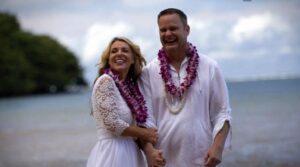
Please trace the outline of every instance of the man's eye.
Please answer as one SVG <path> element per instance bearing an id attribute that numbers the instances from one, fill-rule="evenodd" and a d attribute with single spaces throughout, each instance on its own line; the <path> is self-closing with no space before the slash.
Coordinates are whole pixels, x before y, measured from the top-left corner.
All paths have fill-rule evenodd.
<path id="1" fill-rule="evenodd" d="M 170 31 L 174 31 L 177 30 L 177 27 L 172 27 L 171 26 Z"/>

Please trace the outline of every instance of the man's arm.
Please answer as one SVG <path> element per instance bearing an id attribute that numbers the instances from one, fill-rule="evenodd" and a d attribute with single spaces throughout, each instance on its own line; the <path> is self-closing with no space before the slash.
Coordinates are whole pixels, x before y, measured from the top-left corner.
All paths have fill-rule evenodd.
<path id="1" fill-rule="evenodd" d="M 205 161 L 205 167 L 214 167 L 220 163 L 221 163 L 222 159 L 222 155 L 226 139 L 229 132 L 230 127 L 229 122 L 230 121 L 225 121 L 223 126 L 219 132 L 217 134 L 212 145 L 209 149 L 207 153 L 206 152 Z"/>

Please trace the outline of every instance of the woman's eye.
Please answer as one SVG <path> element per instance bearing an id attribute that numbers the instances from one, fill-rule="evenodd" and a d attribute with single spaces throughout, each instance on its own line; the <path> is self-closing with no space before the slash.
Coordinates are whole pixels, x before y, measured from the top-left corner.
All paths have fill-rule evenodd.
<path id="1" fill-rule="evenodd" d="M 117 49 L 113 49 L 112 48 L 111 53 L 115 53 L 119 51 Z"/>
<path id="2" fill-rule="evenodd" d="M 122 49 L 122 51 L 126 53 L 130 51 L 129 50 L 125 48 L 126 49 Z"/>

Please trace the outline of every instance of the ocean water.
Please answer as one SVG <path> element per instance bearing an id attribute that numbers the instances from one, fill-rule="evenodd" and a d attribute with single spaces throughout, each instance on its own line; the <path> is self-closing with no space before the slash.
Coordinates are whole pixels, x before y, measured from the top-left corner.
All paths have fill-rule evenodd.
<path id="1" fill-rule="evenodd" d="M 96 141 L 96 132 L 95 125 L 90 114 L 90 91 L 80 92 L 81 93 L 40 95 L 11 98 L 0 98 L 0 167 L 16 167 L 20 166 L 43 167 L 62 166 L 67 167 L 85 166 L 86 160 L 92 148 Z M 239 82 L 228 82 L 227 84 L 229 91 L 233 119 L 232 126 L 232 149 L 224 151 L 223 161 L 221 167 L 243 166 L 247 167 L 260 166 L 300 166 L 300 137 L 299 133 L 300 125 L 300 79 L 289 79 L 285 80 L 274 80 Z"/>
<path id="2" fill-rule="evenodd" d="M 300 79 L 290 79 L 288 80 L 271 80 L 259 81 L 239 82 L 227 83 L 229 91 L 230 99 L 234 115 L 244 113 L 256 113 L 254 114 L 268 113 L 270 112 L 275 115 L 281 113 L 287 114 L 290 112 L 300 112 Z"/>
<path id="3" fill-rule="evenodd" d="M 20 97 L 14 98 L 0 99 L 0 130 L 16 130 L 40 128 L 42 129 L 53 128 L 63 128 L 85 126 L 83 125 L 89 124 L 89 120 L 84 119 L 89 116 L 90 98 L 90 92 L 86 90 L 86 92 L 70 94 L 60 94 L 40 95 Z M 77 119 L 81 121 L 72 122 Z"/>
<path id="4" fill-rule="evenodd" d="M 300 124 L 300 79 L 288 79 L 286 80 L 270 80 L 260 81 L 240 82 L 228 83 L 228 87 L 231 101 L 233 120 L 233 130 L 232 151 L 225 152 L 223 166 L 262 166 L 260 167 L 269 166 L 294 166 L 292 167 L 300 166 L 300 136 L 299 132 Z"/>
<path id="5" fill-rule="evenodd" d="M 0 101 L 0 167 L 80 167 L 85 166 L 87 158 L 93 145 L 96 141 L 96 131 L 94 123 L 90 114 L 90 91 L 71 94 L 60 94 L 40 95 L 2 99 Z"/>

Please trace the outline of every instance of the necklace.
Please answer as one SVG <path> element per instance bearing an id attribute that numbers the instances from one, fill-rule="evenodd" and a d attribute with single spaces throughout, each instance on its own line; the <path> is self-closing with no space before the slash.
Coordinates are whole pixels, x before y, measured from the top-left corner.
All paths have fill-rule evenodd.
<path id="1" fill-rule="evenodd" d="M 180 112 L 183 107 L 185 103 L 186 97 L 186 92 L 190 86 L 191 86 L 197 75 L 197 70 L 199 62 L 199 55 L 198 55 L 196 47 L 192 45 L 192 44 L 188 42 L 188 53 L 187 55 L 189 59 L 188 61 L 188 65 L 186 69 L 187 74 L 182 83 L 179 84 L 179 86 L 176 86 L 172 80 L 172 78 L 170 72 L 170 63 L 166 53 L 164 49 L 160 49 L 158 54 L 158 58 L 160 62 L 160 74 L 165 84 L 165 88 L 166 92 L 165 100 L 168 108 L 169 108 L 170 112 L 176 114 Z M 174 99 L 178 99 L 179 100 L 178 104 L 174 107 L 172 107 L 171 103 L 173 104 Z M 171 101 L 170 103 L 170 99 L 171 97 Z"/>
<path id="2" fill-rule="evenodd" d="M 166 92 L 165 99 L 164 97 L 165 101 L 165 102 L 169 110 L 172 114 L 177 115 L 181 110 L 184 106 L 186 99 L 186 93 L 180 97 L 175 97 L 167 93 Z M 178 98 L 180 99 L 177 99 Z"/>
<path id="3" fill-rule="evenodd" d="M 112 77 L 115 82 L 120 93 L 125 100 L 131 111 L 135 116 L 135 118 L 137 122 L 139 125 L 145 122 L 148 116 L 147 111 L 146 103 L 143 96 L 140 91 L 137 84 L 131 79 L 126 79 L 123 81 L 120 80 L 118 75 L 114 74 L 111 70 L 112 69 L 107 68 L 104 73 L 107 74 Z"/>

